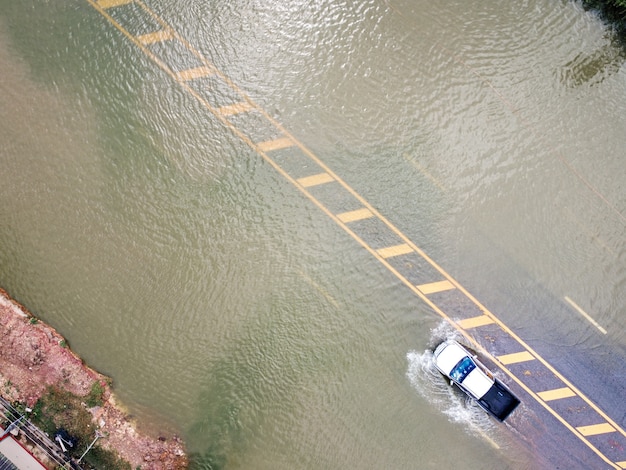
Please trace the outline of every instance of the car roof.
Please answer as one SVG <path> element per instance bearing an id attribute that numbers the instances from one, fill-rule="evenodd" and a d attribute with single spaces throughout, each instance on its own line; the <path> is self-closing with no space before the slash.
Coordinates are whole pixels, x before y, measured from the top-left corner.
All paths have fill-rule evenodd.
<path id="1" fill-rule="evenodd" d="M 470 353 L 457 342 L 453 340 L 447 340 L 436 348 L 435 353 L 435 364 L 442 372 L 449 376 L 454 367 L 465 357 L 472 357 Z M 473 395 L 477 398 L 481 398 L 493 385 L 493 380 L 486 375 L 480 367 L 475 367 L 463 380 L 462 385 Z"/>
<path id="2" fill-rule="evenodd" d="M 448 340 L 437 347 L 435 351 L 435 362 L 438 368 L 448 375 L 458 362 L 469 354 L 460 344 L 452 340 Z"/>

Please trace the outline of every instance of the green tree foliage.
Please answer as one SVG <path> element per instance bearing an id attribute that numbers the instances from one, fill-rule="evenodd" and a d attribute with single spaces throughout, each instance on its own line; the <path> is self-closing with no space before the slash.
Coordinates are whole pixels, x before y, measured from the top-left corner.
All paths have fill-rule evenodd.
<path id="1" fill-rule="evenodd" d="M 583 6 L 587 9 L 597 10 L 608 22 L 614 26 L 621 42 L 626 48 L 626 0 L 583 0 Z"/>

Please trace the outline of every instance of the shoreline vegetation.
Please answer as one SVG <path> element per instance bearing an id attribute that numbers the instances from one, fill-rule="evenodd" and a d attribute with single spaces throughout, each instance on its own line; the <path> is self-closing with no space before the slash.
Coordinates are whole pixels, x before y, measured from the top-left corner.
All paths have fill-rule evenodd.
<path id="1" fill-rule="evenodd" d="M 626 0 L 582 0 L 583 7 L 587 10 L 597 11 L 602 19 L 610 26 L 613 27 L 622 46 L 626 49 Z"/>
<path id="2" fill-rule="evenodd" d="M 184 470 L 189 466 L 184 443 L 176 436 L 150 436 L 141 432 L 121 404 L 116 401 L 109 378 L 88 367 L 69 347 L 66 340 L 52 327 L 41 322 L 0 287 L 0 395 L 33 424 L 51 437 L 61 430 L 74 444 L 70 452 L 76 461 L 93 442 L 94 446 L 85 454 L 81 464 L 85 469 L 132 470 Z M 620 44 L 626 51 L 626 0 L 580 0 L 584 9 L 596 12 L 615 33 Z M 50 470 L 62 469 L 22 435 L 18 433 L 18 439 Z M 0 418 L 6 428 L 10 421 L 0 405 Z M 94 436 L 102 436 L 94 442 Z"/>
<path id="3" fill-rule="evenodd" d="M 65 339 L 51 327 L 40 321 L 0 287 L 0 395 L 33 424 L 52 439 L 60 433 L 74 443 L 67 453 L 77 461 L 96 436 L 100 437 L 80 462 L 83 469 L 134 470 L 182 470 L 189 467 L 184 443 L 176 436 L 151 436 L 141 432 L 121 404 L 116 401 L 109 378 L 88 367 L 69 347 Z M 47 458 L 46 454 L 27 440 L 20 432 L 17 438 L 50 470 L 64 468 Z M 0 416 L 6 428 L 7 412 L 0 409 Z"/>

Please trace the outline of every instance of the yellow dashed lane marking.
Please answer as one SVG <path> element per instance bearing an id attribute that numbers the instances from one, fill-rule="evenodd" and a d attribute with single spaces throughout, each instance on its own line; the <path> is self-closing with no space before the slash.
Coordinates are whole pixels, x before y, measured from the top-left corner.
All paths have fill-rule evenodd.
<path id="1" fill-rule="evenodd" d="M 348 223 L 369 218 L 373 217 L 373 213 L 367 208 L 358 209 L 353 211 L 345 212 L 337 215 L 337 217 L 340 221 L 344 223 Z"/>
<path id="2" fill-rule="evenodd" d="M 200 66 L 195 68 L 184 70 L 177 73 L 176 76 L 177 80 L 183 82 L 205 77 L 213 74 L 215 72 L 208 67 L 204 66 Z"/>
<path id="3" fill-rule="evenodd" d="M 327 173 L 318 174 L 298 179 L 297 181 L 301 186 L 305 187 L 310 187 L 335 181 L 331 175 Z"/>
<path id="4" fill-rule="evenodd" d="M 168 74 L 218 118 L 221 122 L 255 150 L 283 176 L 300 190 L 318 207 L 331 218 L 344 223 L 342 227 L 359 243 L 382 262 L 385 266 L 431 308 L 451 324 L 455 324 L 468 341 L 481 350 L 481 345 L 460 327 L 465 321 L 468 328 L 487 320 L 481 316 L 456 323 L 426 295 L 456 288 L 482 311 L 489 313 L 485 307 L 462 286 L 458 284 L 437 264 L 340 178 L 325 164 L 264 110 L 253 103 L 230 79 L 217 69 L 199 52 L 176 32 L 141 0 L 86 0 L 116 28 L 140 49 L 159 67 Z M 583 436 L 617 431 L 626 438 L 626 432 L 539 355 L 532 356 L 530 347 L 509 328 L 493 315 L 489 315 L 497 325 L 528 351 L 500 356 L 498 365 L 507 375 L 532 396 L 549 412 L 608 464 L 615 468 L 626 468 L 626 461 L 611 461 Z M 192 89 L 186 82 L 195 78 L 194 73 L 187 71 L 177 73 L 146 46 L 170 39 L 176 39 L 206 66 L 199 68 L 199 79 L 209 69 L 234 90 L 242 99 L 251 103 L 259 113 L 269 121 L 284 137 L 259 143 L 252 142 L 249 137 L 231 123 L 203 97 Z M 606 423 L 574 428 L 504 365 L 534 359 L 538 360 L 603 418 Z M 348 227 L 345 223 L 363 219 L 369 217 L 376 217 L 395 234 L 441 274 L 446 280 L 415 286 Z M 362 204 L 363 209 L 335 215 L 304 188 L 331 181 L 335 181 Z M 134 36 L 105 10 L 131 3 L 138 6 L 158 22 L 164 30 L 141 36 Z M 324 171 L 320 174 L 297 180 L 293 178 L 276 162 L 265 153 L 286 148 L 296 146 Z M 488 351 L 482 350 L 487 357 L 496 360 Z"/>
<path id="5" fill-rule="evenodd" d="M 576 396 L 576 394 L 568 387 L 559 388 L 536 393 L 542 400 L 547 401 L 555 400 L 565 398 Z"/>
<path id="6" fill-rule="evenodd" d="M 497 358 L 501 363 L 506 365 L 511 364 L 533 360 L 535 360 L 535 357 L 527 351 L 523 351 L 521 352 L 515 353 L 498 356 Z"/>
<path id="7" fill-rule="evenodd" d="M 142 35 L 136 37 L 142 44 L 147 45 L 153 44 L 155 43 L 173 39 L 174 37 L 173 33 L 169 30 L 160 30 L 155 32 Z"/>
<path id="8" fill-rule="evenodd" d="M 285 138 L 280 138 L 268 141 L 257 143 L 256 146 L 261 152 L 267 152 L 275 150 L 278 150 L 290 147 L 294 145 L 294 141 L 287 137 L 283 137 Z"/>
<path id="9" fill-rule="evenodd" d="M 413 252 L 413 249 L 409 245 L 405 244 L 399 244 L 401 245 L 392 246 L 376 250 L 380 256 L 384 258 L 388 258 L 401 255 L 406 254 Z"/>
<path id="10" fill-rule="evenodd" d="M 457 325 L 464 329 L 469 329 L 478 327 L 494 323 L 494 320 L 490 317 L 486 315 L 481 315 L 474 317 L 465 319 L 457 321 Z"/>
<path id="11" fill-rule="evenodd" d="M 442 280 L 444 281 L 439 281 L 420 285 L 416 286 L 419 291 L 425 295 L 436 293 L 453 289 L 456 287 L 448 280 Z"/>
<path id="12" fill-rule="evenodd" d="M 416 168 L 427 178 L 436 186 L 441 190 L 445 192 L 446 190 L 445 186 L 435 177 L 424 167 L 416 160 L 405 153 L 403 153 L 402 157 Z"/>
<path id="13" fill-rule="evenodd" d="M 616 432 L 616 429 L 608 423 L 603 423 L 599 424 L 586 426 L 581 426 L 576 428 L 582 435 L 587 436 Z"/>
<path id="14" fill-rule="evenodd" d="M 132 2 L 134 0 L 98 0 L 98 5 L 104 9 L 112 8 L 113 7 L 125 5 Z"/>
<path id="15" fill-rule="evenodd" d="M 237 103 L 220 107 L 217 111 L 224 116 L 228 116 L 237 114 L 249 111 L 254 107 L 248 102 L 241 102 Z"/>

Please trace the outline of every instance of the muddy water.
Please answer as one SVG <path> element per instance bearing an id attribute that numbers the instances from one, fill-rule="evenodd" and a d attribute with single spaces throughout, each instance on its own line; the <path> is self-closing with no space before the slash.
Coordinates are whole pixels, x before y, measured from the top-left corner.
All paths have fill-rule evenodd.
<path id="1" fill-rule="evenodd" d="M 234 135 L 210 115 L 85 2 L 0 1 L 0 208 L 0 285 L 61 332 L 88 363 L 112 377 L 119 395 L 144 422 L 165 424 L 185 436 L 197 468 L 435 468 L 457 466 L 462 455 L 464 468 L 544 468 L 549 458 L 531 418 L 498 426 L 446 387 L 433 371 L 428 349 L 440 337 L 452 335 L 434 313 Z M 537 1 L 507 5 L 497 2 L 322 1 L 276 5 L 265 2 L 180 2 L 150 1 L 151 7 L 366 199 L 548 359 L 570 350 L 599 364 L 603 354 L 625 355 L 626 211 L 624 150 L 626 142 L 626 58 L 598 20 L 570 2 Z M 594 371 L 581 378 L 585 393 L 607 394 Z M 591 315 L 608 334 L 603 334 L 565 302 L 565 296 Z M 531 402 L 519 415 L 535 413 Z M 130 24 L 140 33 L 150 25 Z M 562 364 L 568 377 L 577 371 Z"/>

